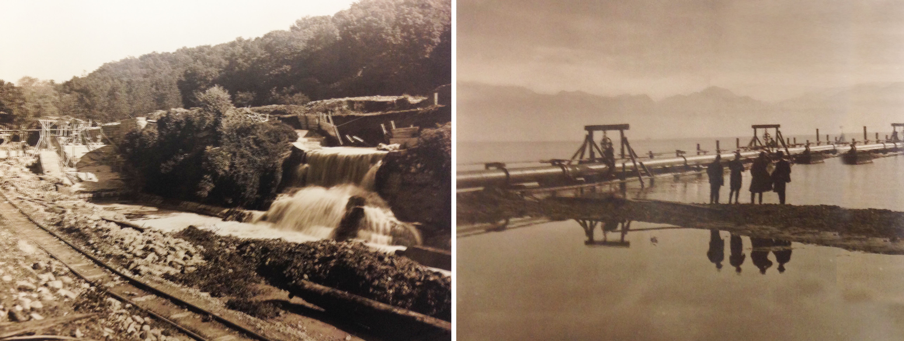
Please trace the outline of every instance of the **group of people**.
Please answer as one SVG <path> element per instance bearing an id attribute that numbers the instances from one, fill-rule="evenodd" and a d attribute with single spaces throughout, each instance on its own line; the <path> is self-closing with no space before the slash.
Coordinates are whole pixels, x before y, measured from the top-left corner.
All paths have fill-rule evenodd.
<path id="1" fill-rule="evenodd" d="M 785 270 L 785 264 L 789 262 L 792 254 L 791 241 L 776 239 L 758 238 L 750 237 L 751 243 L 753 249 L 750 255 L 751 260 L 758 269 L 761 274 L 765 274 L 767 269 L 771 267 L 774 263 L 767 257 L 771 251 L 778 263 L 778 272 L 782 274 Z M 716 265 L 717 270 L 721 270 L 724 257 L 724 247 L 725 241 L 722 239 L 718 230 L 710 229 L 710 241 L 707 256 L 711 262 Z M 741 265 L 744 263 L 746 256 L 743 251 L 742 237 L 733 233 L 730 236 L 730 251 L 729 262 L 738 274 L 741 272 Z"/>
<path id="2" fill-rule="evenodd" d="M 784 159 L 784 153 L 780 151 L 774 154 L 777 160 L 773 171 L 769 173 L 768 166 L 772 161 L 765 152 L 761 152 L 753 162 L 750 169 L 752 178 L 749 188 L 751 195 L 751 203 L 755 203 L 755 197 L 759 193 L 758 203 L 762 204 L 762 193 L 771 190 L 777 193 L 781 204 L 785 204 L 786 184 L 791 181 L 790 176 L 791 170 L 790 163 Z M 716 155 L 714 162 L 708 165 L 707 170 L 711 190 L 710 204 L 719 204 L 720 191 L 724 183 L 724 169 L 720 155 Z M 745 170 L 740 152 L 736 152 L 734 161 L 727 162 L 730 173 L 730 184 L 729 205 L 734 197 L 734 204 L 739 203 L 739 193 L 742 186 L 742 174 Z"/>

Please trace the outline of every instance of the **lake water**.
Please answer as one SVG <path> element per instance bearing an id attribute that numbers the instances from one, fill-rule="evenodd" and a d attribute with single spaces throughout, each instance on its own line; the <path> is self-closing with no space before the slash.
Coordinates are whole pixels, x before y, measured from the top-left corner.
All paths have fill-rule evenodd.
<path id="1" fill-rule="evenodd" d="M 568 220 L 457 238 L 457 336 L 466 340 L 904 340 L 904 256 L 879 255 L 797 243 L 777 249 L 782 241 L 762 240 L 739 236 L 741 245 L 732 258 L 729 232 L 697 229 L 674 229 L 646 230 L 666 226 L 634 222 L 625 237 L 630 247 L 584 245 L 588 238 L 575 220 Z M 881 208 L 904 211 L 904 156 L 877 159 L 872 165 L 844 166 L 839 159 L 829 159 L 823 164 L 793 166 L 788 192 L 789 204 L 825 204 L 853 208 Z M 580 143 L 540 144 L 519 143 L 495 148 L 458 145 L 458 163 L 569 158 Z M 628 196 L 687 202 L 708 202 L 709 190 L 705 178 L 684 180 L 659 179 L 652 189 L 629 188 Z M 740 201 L 749 203 L 749 178 L 745 177 Z M 742 252 L 744 257 L 740 273 L 730 264 L 733 257 L 736 263 Z M 767 191 L 763 202 L 777 203 L 777 194 Z M 619 240 L 618 232 L 608 234 L 608 241 Z M 779 260 L 790 255 L 779 273 Z M 723 187 L 722 202 L 727 201 L 728 190 Z M 721 255 L 721 269 L 712 261 Z M 603 237 L 597 228 L 596 241 Z M 762 274 L 757 264 L 766 269 Z"/>

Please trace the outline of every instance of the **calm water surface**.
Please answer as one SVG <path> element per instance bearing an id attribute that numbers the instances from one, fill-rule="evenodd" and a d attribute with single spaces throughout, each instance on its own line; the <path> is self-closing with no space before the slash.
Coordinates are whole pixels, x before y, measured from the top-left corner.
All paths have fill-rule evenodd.
<path id="1" fill-rule="evenodd" d="M 785 260 L 788 248 L 761 248 L 781 241 L 755 240 L 743 236 L 734 262 L 744 253 L 740 274 L 731 264 L 730 233 L 697 229 L 642 230 L 664 226 L 635 222 L 625 237 L 630 247 L 587 246 L 585 233 L 576 221 L 571 220 L 461 238 L 457 242 L 457 332 L 461 340 L 787 340 L 904 340 L 904 256 L 878 255 L 796 243 L 790 244 L 790 259 L 779 273 L 779 253 Z M 837 159 L 828 159 L 825 164 L 793 166 L 787 201 L 794 204 L 825 204 L 853 208 L 880 208 L 904 211 L 904 156 L 877 159 L 872 165 L 846 166 Z M 659 180 L 653 188 L 629 190 L 629 196 L 686 202 L 708 202 L 709 189 L 705 179 L 691 179 L 687 181 Z M 745 177 L 740 201 L 749 202 L 749 178 Z M 777 203 L 777 196 L 769 191 L 763 202 Z M 609 233 L 608 240 L 619 240 L 619 233 Z M 727 201 L 728 190 L 723 188 L 722 201 Z M 721 245 L 721 270 L 712 260 L 719 260 Z M 597 228 L 596 240 L 603 238 Z M 766 269 L 762 274 L 757 264 Z"/>

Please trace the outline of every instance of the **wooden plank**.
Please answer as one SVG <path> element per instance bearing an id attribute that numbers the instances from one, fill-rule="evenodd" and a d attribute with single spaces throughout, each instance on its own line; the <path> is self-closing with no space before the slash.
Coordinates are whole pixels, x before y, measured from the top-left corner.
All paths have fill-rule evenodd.
<path id="1" fill-rule="evenodd" d="M 758 129 L 767 128 L 780 128 L 780 124 L 765 124 L 763 125 L 752 125 L 752 128 Z"/>

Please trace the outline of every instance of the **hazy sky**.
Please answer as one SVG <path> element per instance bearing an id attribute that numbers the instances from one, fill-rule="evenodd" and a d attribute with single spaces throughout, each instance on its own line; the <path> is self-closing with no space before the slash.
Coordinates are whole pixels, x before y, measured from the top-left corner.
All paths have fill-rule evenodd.
<path id="1" fill-rule="evenodd" d="M 329 15 L 350 7 L 352 0 L 309 1 L 289 0 L 225 1 L 221 0 L 185 1 L 159 0 L 142 2 L 98 0 L 89 1 L 3 0 L 0 4 L 0 80 L 15 82 L 24 76 L 63 81 L 91 72 L 105 63 L 153 52 L 171 52 L 180 48 L 225 43 L 240 37 L 253 38 L 274 30 L 287 30 L 296 20 L 306 16 Z"/>
<path id="2" fill-rule="evenodd" d="M 738 93 L 766 100 L 784 99 L 809 91 L 863 83 L 904 81 L 904 1 L 837 1 L 815 0 L 767 1 L 645 1 L 539 0 L 527 1 L 503 0 L 458 0 L 457 5 L 458 81 L 525 86 L 536 91 L 549 93 L 565 90 L 580 90 L 597 94 L 649 94 L 655 98 L 698 91 L 709 86 L 726 87 Z"/>

